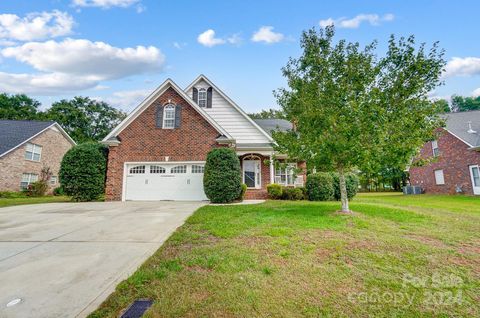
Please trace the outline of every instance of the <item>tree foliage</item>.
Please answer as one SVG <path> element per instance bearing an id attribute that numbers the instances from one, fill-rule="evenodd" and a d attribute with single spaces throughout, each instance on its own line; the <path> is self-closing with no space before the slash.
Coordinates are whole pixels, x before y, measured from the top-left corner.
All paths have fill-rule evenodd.
<path id="1" fill-rule="evenodd" d="M 277 109 L 270 109 L 266 110 L 261 110 L 260 112 L 256 113 L 250 113 L 249 116 L 254 119 L 280 119 L 284 118 L 284 115 L 282 111 Z"/>
<path id="2" fill-rule="evenodd" d="M 63 157 L 59 175 L 62 188 L 65 194 L 71 196 L 74 201 L 90 201 L 97 200 L 104 192 L 106 172 L 107 154 L 107 148 L 100 144 L 91 142 L 77 145 L 69 150 Z"/>
<path id="3" fill-rule="evenodd" d="M 125 118 L 126 114 L 102 101 L 93 100 L 87 97 L 76 97 L 70 100 L 63 100 L 53 103 L 51 107 L 46 113 L 46 117 L 51 120 L 55 121 L 60 124 L 71 137 L 78 143 L 101 140 L 116 126 Z"/>
<path id="4" fill-rule="evenodd" d="M 453 95 L 451 101 L 452 99 L 452 109 L 454 112 L 458 112 L 476 110 L 480 110 L 480 96 L 476 97 L 464 97 L 457 95 Z"/>
<path id="5" fill-rule="evenodd" d="M 41 113 L 39 112 L 40 102 L 29 97 L 23 94 L 10 95 L 3 92 L 0 96 L 0 119 L 17 120 L 30 120 L 41 119 Z"/>
<path id="6" fill-rule="evenodd" d="M 391 35 L 386 56 L 379 58 L 375 53 L 376 41 L 362 48 L 359 43 L 349 43 L 344 40 L 333 43 L 334 27 L 317 30 L 313 28 L 302 33 L 301 42 L 303 53 L 298 59 L 291 58 L 282 71 L 287 80 L 289 89 L 279 89 L 275 94 L 287 118 L 295 123 L 296 130 L 291 132 L 274 132 L 274 137 L 278 144 L 277 150 L 292 157 L 306 160 L 309 166 L 339 172 L 342 210 L 349 211 L 345 177 L 346 173 L 356 168 L 365 171 L 376 171 L 388 162 L 396 166 L 405 166 L 423 144 L 442 123 L 438 115 L 440 111 L 437 106 L 429 100 L 427 94 L 440 84 L 440 77 L 445 64 L 443 53 L 436 42 L 427 52 L 424 44 L 416 45 L 414 36 L 397 39 Z"/>
<path id="7" fill-rule="evenodd" d="M 209 200 L 213 203 L 227 203 L 232 202 L 240 196 L 242 190 L 240 162 L 234 150 L 230 148 L 217 148 L 212 150 L 208 153 L 206 161 L 203 181 L 205 193 Z"/>

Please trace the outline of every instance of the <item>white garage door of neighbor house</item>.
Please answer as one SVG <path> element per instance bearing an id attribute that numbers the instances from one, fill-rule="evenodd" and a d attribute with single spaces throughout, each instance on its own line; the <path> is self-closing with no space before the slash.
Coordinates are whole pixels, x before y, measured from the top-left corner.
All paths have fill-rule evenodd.
<path id="1" fill-rule="evenodd" d="M 203 187 L 203 181 L 204 163 L 180 163 L 171 162 L 167 163 L 135 164 L 128 164 L 126 168 L 125 200 L 169 200 L 188 201 L 207 200 Z"/>

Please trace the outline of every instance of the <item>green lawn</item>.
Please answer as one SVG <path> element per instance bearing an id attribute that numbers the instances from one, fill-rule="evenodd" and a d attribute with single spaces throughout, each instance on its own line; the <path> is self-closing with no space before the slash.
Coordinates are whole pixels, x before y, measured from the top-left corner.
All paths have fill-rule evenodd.
<path id="1" fill-rule="evenodd" d="M 154 303 L 145 317 L 300 317 L 341 316 L 423 317 L 480 316 L 480 198 L 453 196 L 403 196 L 395 194 L 365 194 L 357 197 L 351 204 L 354 215 L 337 214 L 339 203 L 333 202 L 324 203 L 271 201 L 260 205 L 228 206 L 207 206 L 200 209 L 133 275 L 118 286 L 116 291 L 90 317 L 116 317 L 136 298 L 151 298 Z"/>
<path id="2" fill-rule="evenodd" d="M 0 198 L 0 208 L 5 207 L 18 205 L 33 204 L 43 203 L 62 202 L 70 202 L 71 198 L 64 196 L 45 196 L 43 197 L 27 197 L 5 198 Z"/>

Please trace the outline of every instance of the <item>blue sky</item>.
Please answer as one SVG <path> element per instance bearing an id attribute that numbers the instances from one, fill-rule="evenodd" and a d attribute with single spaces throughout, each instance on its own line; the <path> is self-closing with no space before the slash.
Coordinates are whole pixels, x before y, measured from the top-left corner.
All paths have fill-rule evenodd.
<path id="1" fill-rule="evenodd" d="M 337 37 L 366 44 L 375 39 L 379 41 L 378 53 L 383 54 L 389 35 L 406 36 L 414 34 L 419 42 L 430 44 L 437 40 L 446 51 L 447 67 L 444 86 L 431 93 L 433 97 L 445 97 L 453 94 L 480 95 L 480 44 L 478 40 L 480 1 L 361 1 L 357 0 L 328 2 L 299 0 L 295 1 L 207 1 L 91 0 L 63 0 L 39 1 L 1 0 L 0 5 L 0 91 L 12 93 L 25 93 L 38 99 L 46 106 L 57 100 L 77 95 L 88 96 L 104 100 L 124 110 L 130 110 L 147 94 L 169 77 L 185 88 L 199 73 L 205 74 L 248 112 L 277 106 L 271 91 L 286 84 L 280 70 L 291 56 L 300 55 L 299 38 L 302 30 L 333 22 L 337 27 Z"/>

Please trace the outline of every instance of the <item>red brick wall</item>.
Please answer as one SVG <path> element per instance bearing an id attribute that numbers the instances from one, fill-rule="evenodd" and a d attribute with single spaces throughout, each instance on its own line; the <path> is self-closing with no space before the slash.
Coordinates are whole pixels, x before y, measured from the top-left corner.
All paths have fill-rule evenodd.
<path id="1" fill-rule="evenodd" d="M 410 168 L 410 180 L 411 184 L 420 186 L 424 189 L 426 193 L 451 194 L 455 193 L 456 185 L 461 186 L 465 194 L 473 194 L 469 165 L 476 165 L 480 164 L 480 152 L 469 150 L 469 146 L 448 132 L 443 130 L 437 141 L 440 153 L 437 161 L 422 167 L 414 167 Z M 427 142 L 421 150 L 420 155 L 421 158 L 427 158 L 432 156 L 432 146 L 431 142 Z M 435 181 L 434 170 L 443 169 L 445 185 L 436 185 Z"/>
<path id="2" fill-rule="evenodd" d="M 121 200 L 122 194 L 123 175 L 125 162 L 158 161 L 165 161 L 165 156 L 169 156 L 169 161 L 204 161 L 208 152 L 213 148 L 219 146 L 215 139 L 220 135 L 214 128 L 173 89 L 169 88 L 166 92 L 161 95 L 158 99 L 143 112 L 119 134 L 120 145 L 110 147 L 107 175 L 106 190 L 106 200 Z M 175 104 L 182 106 L 180 127 L 175 129 L 162 129 L 156 127 L 155 112 L 157 106 L 167 103 L 169 99 Z"/>

